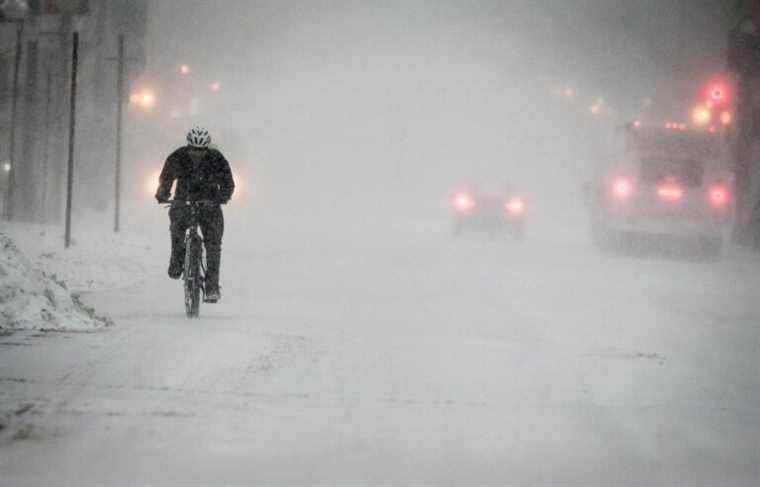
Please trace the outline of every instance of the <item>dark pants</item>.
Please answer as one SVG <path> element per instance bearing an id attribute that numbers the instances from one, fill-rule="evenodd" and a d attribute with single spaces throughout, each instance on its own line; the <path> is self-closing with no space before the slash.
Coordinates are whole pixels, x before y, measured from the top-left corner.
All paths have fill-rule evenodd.
<path id="1" fill-rule="evenodd" d="M 206 279 L 209 286 L 218 286 L 221 254 L 221 245 L 224 228 L 224 219 L 220 205 L 211 207 L 202 207 L 198 209 L 198 219 L 203 237 L 206 251 L 207 268 Z M 172 264 L 181 266 L 184 261 L 185 251 L 185 234 L 192 221 L 190 208 L 184 207 L 172 207 L 169 212 L 171 223 Z"/>

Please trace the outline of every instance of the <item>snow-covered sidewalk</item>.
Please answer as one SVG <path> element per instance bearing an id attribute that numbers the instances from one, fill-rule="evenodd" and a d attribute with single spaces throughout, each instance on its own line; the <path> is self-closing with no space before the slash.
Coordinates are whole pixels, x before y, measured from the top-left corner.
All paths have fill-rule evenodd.
<path id="1" fill-rule="evenodd" d="M 150 270 L 144 263 L 151 261 L 152 253 L 165 250 L 156 248 L 155 243 L 146 238 L 127 234 L 117 235 L 102 229 L 77 230 L 71 247 L 64 250 L 64 232 L 63 227 L 13 223 L 4 225 L 1 232 L 14 240 L 17 247 L 35 267 L 66 282 L 68 288 L 77 293 L 85 293 L 127 288 L 144 282 Z"/>
<path id="2" fill-rule="evenodd" d="M 62 278 L 32 263 L 27 256 L 22 253 L 12 239 L 0 232 L 0 330 L 5 332 L 22 329 L 49 330 L 87 330 L 107 326 L 111 321 L 100 316 L 93 309 L 82 302 L 79 294 L 71 292 Z"/>

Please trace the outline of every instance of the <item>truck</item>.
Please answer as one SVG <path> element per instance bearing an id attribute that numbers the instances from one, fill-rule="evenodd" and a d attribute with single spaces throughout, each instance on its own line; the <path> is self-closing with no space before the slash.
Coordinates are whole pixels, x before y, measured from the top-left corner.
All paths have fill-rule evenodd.
<path id="1" fill-rule="evenodd" d="M 656 243 L 666 241 L 694 245 L 704 256 L 715 257 L 720 255 L 723 245 L 725 231 L 731 224 L 734 212 L 734 180 L 728 145 L 723 137 L 706 131 L 690 130 L 683 126 L 651 127 L 630 124 L 616 130 L 614 149 L 596 169 L 592 177 L 584 186 L 592 240 L 601 250 L 614 250 L 644 242 Z"/>

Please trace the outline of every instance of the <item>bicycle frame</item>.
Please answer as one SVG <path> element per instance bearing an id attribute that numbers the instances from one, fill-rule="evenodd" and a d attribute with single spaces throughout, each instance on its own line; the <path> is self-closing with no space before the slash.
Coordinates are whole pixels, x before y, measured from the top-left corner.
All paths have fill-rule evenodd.
<path id="1" fill-rule="evenodd" d="M 198 210 L 205 202 L 187 202 L 174 200 L 171 205 L 189 208 L 190 212 L 191 223 L 185 232 L 185 256 L 183 276 L 186 314 L 189 318 L 195 318 L 199 316 L 201 297 L 206 298 L 206 281 L 205 248 L 204 241 L 199 231 Z"/>

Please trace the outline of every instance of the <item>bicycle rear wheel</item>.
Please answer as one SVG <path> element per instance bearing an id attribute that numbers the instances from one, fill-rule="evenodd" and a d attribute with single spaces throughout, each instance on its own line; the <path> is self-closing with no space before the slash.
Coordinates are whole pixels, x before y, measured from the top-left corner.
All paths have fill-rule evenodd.
<path id="1" fill-rule="evenodd" d="M 185 304 L 186 314 L 188 318 L 197 318 L 199 315 L 201 289 L 200 276 L 201 252 L 202 251 L 200 239 L 190 237 L 187 242 L 186 247 L 184 278 Z"/>

